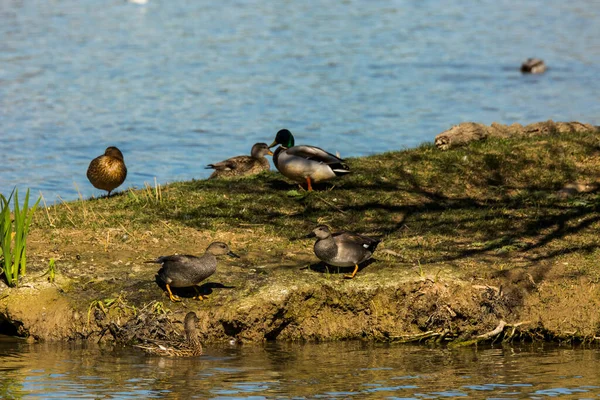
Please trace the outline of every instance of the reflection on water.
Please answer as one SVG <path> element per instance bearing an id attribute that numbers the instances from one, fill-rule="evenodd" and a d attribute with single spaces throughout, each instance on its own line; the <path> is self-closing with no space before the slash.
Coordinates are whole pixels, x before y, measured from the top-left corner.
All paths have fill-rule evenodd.
<path id="1" fill-rule="evenodd" d="M 205 355 L 189 359 L 150 357 L 131 349 L 105 349 L 92 345 L 58 344 L 29 344 L 5 339 L 0 341 L 0 398 L 40 397 L 51 398 L 218 398 L 222 399 L 313 398 L 440 398 L 451 397 L 496 398 L 600 397 L 600 351 L 596 349 L 577 349 L 532 345 L 516 347 L 453 350 L 438 348 L 353 342 L 314 344 L 270 343 L 264 346 L 220 347 L 208 346 Z"/>
<path id="2" fill-rule="evenodd" d="M 110 144 L 123 150 L 129 173 L 123 188 L 151 183 L 156 176 L 159 183 L 209 176 L 203 166 L 237 154 L 247 154 L 253 142 L 271 142 L 277 130 L 284 127 L 294 132 L 298 143 L 315 144 L 347 158 L 415 146 L 462 121 L 524 123 L 553 119 L 559 121 L 575 120 L 600 125 L 600 31 L 598 2 L 584 0 L 529 2 L 482 0 L 471 6 L 457 0 L 443 2 L 398 0 L 342 1 L 149 1 L 142 6 L 121 0 L 60 0 L 0 1 L 0 150 L 3 160 L 0 176 L 0 192 L 8 194 L 14 185 L 43 191 L 47 201 L 78 198 L 74 182 L 84 197 L 100 194 L 86 180 L 87 164 Z M 540 76 L 523 76 L 518 70 L 523 59 L 534 56 L 546 60 L 548 72 Z"/>

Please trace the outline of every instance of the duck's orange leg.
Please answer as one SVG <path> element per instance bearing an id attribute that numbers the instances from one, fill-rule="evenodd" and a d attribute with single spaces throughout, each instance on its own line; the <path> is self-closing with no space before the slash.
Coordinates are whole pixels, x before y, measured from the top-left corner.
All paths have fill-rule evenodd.
<path id="1" fill-rule="evenodd" d="M 349 279 L 353 279 L 355 276 L 357 272 L 359 267 L 358 268 L 358 264 L 355 264 L 355 268 L 352 274 L 348 275 L 345 275 L 344 277 Z"/>
<path id="2" fill-rule="evenodd" d="M 168 292 L 170 299 L 173 302 L 177 302 L 181 301 L 181 299 L 173 294 L 170 288 L 169 284 L 166 284 L 166 288 Z"/>
<path id="3" fill-rule="evenodd" d="M 307 190 L 309 191 L 313 191 L 310 177 L 306 177 L 307 186 Z"/>

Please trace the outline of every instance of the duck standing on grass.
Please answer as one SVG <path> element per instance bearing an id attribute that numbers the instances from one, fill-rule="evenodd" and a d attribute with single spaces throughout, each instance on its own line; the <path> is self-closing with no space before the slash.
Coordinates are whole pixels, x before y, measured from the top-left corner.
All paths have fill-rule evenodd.
<path id="1" fill-rule="evenodd" d="M 288 178 L 297 182 L 307 182 L 307 191 L 312 191 L 312 183 L 316 183 L 332 179 L 338 176 L 346 174 L 350 172 L 348 165 L 344 163 L 344 160 L 315 146 L 303 145 L 294 146 L 294 138 L 289 130 L 283 129 L 277 132 L 275 140 L 268 148 L 280 145 L 274 153 L 273 158 L 274 164 L 281 173 Z"/>
<path id="2" fill-rule="evenodd" d="M 214 164 L 210 164 L 205 168 L 211 168 L 215 170 L 208 179 L 226 177 L 241 176 L 257 174 L 263 171 L 268 171 L 270 168 L 269 162 L 265 157 L 265 155 L 273 155 L 266 143 L 255 143 L 252 148 L 250 157 L 245 155 L 233 157 L 223 161 Z"/>
<path id="3" fill-rule="evenodd" d="M 190 312 L 185 315 L 184 323 L 185 339 L 178 342 L 160 344 L 162 343 L 156 343 L 152 346 L 146 345 L 135 345 L 135 347 L 141 348 L 146 353 L 152 355 L 159 355 L 173 357 L 188 357 L 201 355 L 203 351 L 202 346 L 199 340 L 196 326 L 199 321 L 197 316 L 194 312 Z"/>
<path id="4" fill-rule="evenodd" d="M 305 236 L 306 238 L 317 237 L 314 247 L 314 252 L 317 257 L 324 262 L 332 266 L 345 267 L 355 266 L 354 270 L 351 275 L 345 275 L 346 278 L 353 279 L 358 270 L 358 265 L 370 259 L 380 241 L 370 237 L 347 231 L 332 233 L 326 225 L 318 225 L 312 232 Z"/>
<path id="5" fill-rule="evenodd" d="M 106 149 L 104 154 L 93 159 L 89 165 L 87 172 L 87 177 L 95 188 L 108 191 L 108 197 L 110 196 L 111 192 L 125 181 L 127 175 L 127 171 L 122 153 L 117 147 L 111 146 Z"/>
<path id="6" fill-rule="evenodd" d="M 182 301 L 178 297 L 173 295 L 171 288 L 193 287 L 197 294 L 193 299 L 202 300 L 205 298 L 198 292 L 197 284 L 209 277 L 216 271 L 217 264 L 217 260 L 216 256 L 223 255 L 228 255 L 232 257 L 239 258 L 239 256 L 232 252 L 226 244 L 222 242 L 214 242 L 208 246 L 205 252 L 200 258 L 192 255 L 179 255 L 161 256 L 154 260 L 144 261 L 147 263 L 156 263 L 162 265 L 157 275 L 159 279 L 165 283 L 171 302 Z"/>

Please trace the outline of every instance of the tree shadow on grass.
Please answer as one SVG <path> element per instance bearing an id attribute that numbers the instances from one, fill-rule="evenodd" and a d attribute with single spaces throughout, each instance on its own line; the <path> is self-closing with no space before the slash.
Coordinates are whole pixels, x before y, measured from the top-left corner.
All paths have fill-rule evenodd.
<path id="1" fill-rule="evenodd" d="M 329 274 L 342 275 L 350 275 L 354 270 L 355 266 L 347 267 L 342 267 L 332 266 L 322 261 L 315 263 L 311 264 L 305 268 L 310 270 L 316 272 L 329 275 Z M 365 268 L 371 264 L 377 261 L 375 258 L 372 258 L 359 265 L 357 275 Z"/>
<path id="2" fill-rule="evenodd" d="M 341 179 L 316 186 L 315 193 L 303 193 L 297 185 L 284 180 L 276 173 L 267 174 L 255 179 L 213 184 L 197 183 L 197 191 L 217 191 L 224 198 L 209 204 L 199 204 L 184 214 L 167 214 L 167 218 L 175 218 L 190 226 L 201 228 L 213 227 L 218 220 L 222 225 L 267 224 L 284 237 L 293 238 L 311 231 L 317 223 L 324 221 L 337 231 L 342 229 L 383 236 L 384 240 L 411 241 L 419 244 L 408 248 L 406 258 L 422 264 L 453 263 L 464 259 L 495 258 L 503 261 L 514 256 L 532 265 L 559 255 L 580 252 L 592 252 L 600 246 L 591 233 L 600 221 L 600 208 L 597 192 L 576 193 L 568 200 L 556 195 L 565 185 L 581 179 L 600 176 L 600 168 L 583 162 L 599 152 L 595 139 L 566 137 L 559 140 L 521 142 L 497 141 L 448 152 L 410 152 L 378 156 L 353 162 L 353 173 Z M 242 199 L 233 205 L 226 197 Z M 291 196 L 289 192 L 298 189 L 299 195 Z M 580 235 L 580 243 L 569 238 Z"/>

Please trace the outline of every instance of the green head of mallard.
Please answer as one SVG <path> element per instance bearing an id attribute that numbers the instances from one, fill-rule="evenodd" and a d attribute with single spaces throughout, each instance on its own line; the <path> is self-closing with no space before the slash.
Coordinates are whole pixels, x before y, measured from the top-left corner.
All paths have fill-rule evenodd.
<path id="1" fill-rule="evenodd" d="M 275 146 L 278 144 L 286 148 L 290 148 L 294 146 L 294 138 L 291 132 L 287 129 L 282 129 L 277 132 L 274 142 L 269 146 L 268 147 L 270 148 Z"/>

